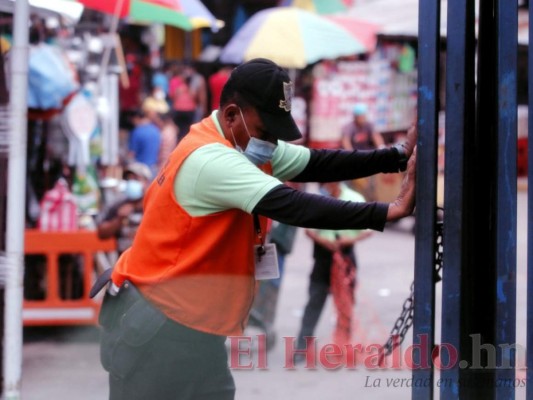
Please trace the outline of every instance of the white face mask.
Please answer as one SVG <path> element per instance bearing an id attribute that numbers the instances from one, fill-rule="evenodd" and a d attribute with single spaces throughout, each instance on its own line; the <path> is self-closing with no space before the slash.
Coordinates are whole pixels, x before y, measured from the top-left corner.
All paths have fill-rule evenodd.
<path id="1" fill-rule="evenodd" d="M 259 166 L 271 161 L 272 157 L 277 145 L 267 141 L 261 140 L 251 136 L 249 132 L 241 109 L 239 109 L 241 116 L 246 132 L 250 138 L 246 148 L 243 153 L 252 163 Z M 237 149 L 239 147 L 236 145 Z"/>
<path id="2" fill-rule="evenodd" d="M 125 182 L 124 187 L 124 193 L 127 199 L 127 200 L 134 201 L 139 200 L 143 197 L 144 193 L 144 189 L 143 185 L 140 181 L 131 179 Z"/>

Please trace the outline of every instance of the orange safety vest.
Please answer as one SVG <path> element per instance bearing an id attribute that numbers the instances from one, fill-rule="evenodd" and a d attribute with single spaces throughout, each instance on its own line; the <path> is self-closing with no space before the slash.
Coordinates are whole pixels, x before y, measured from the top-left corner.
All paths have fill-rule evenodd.
<path id="1" fill-rule="evenodd" d="M 218 335 L 240 335 L 244 329 L 253 300 L 255 287 L 253 246 L 258 240 L 251 215 L 239 209 L 233 209 L 198 217 L 190 216 L 175 199 L 173 182 L 184 160 L 194 151 L 204 145 L 217 142 L 233 148 L 231 143 L 220 135 L 211 117 L 207 117 L 199 123 L 192 126 L 190 131 L 171 154 L 168 161 L 147 191 L 144 204 L 145 212 L 132 246 L 120 256 L 111 278 L 118 287 L 127 279 L 136 285 L 146 298 L 173 320 L 197 330 Z M 266 218 L 260 217 L 263 236 L 266 231 Z M 263 170 L 270 175 L 272 167 L 268 163 Z"/>

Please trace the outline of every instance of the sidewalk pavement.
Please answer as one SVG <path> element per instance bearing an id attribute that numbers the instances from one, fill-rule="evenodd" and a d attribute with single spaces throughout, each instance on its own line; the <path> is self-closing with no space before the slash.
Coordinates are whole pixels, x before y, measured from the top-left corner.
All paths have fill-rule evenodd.
<path id="1" fill-rule="evenodd" d="M 273 349 L 260 361 L 256 351 L 249 356 L 241 353 L 241 365 L 253 362 L 254 369 L 233 369 L 237 390 L 236 400 L 288 399 L 297 400 L 333 399 L 398 400 L 411 399 L 411 371 L 407 368 L 374 370 L 358 364 L 353 368 L 342 367 L 330 370 L 317 362 L 317 369 L 307 369 L 304 364 L 299 364 L 292 370 L 285 367 L 285 340 L 297 334 L 307 296 L 308 277 L 312 264 L 311 243 L 300 228 L 293 251 L 286 260 L 285 274 L 281 286 L 275 325 L 277 340 Z M 364 345 L 384 343 L 408 296 L 413 278 L 414 248 L 414 237 L 411 230 L 414 219 L 410 218 L 387 228 L 382 234 L 377 232 L 357 245 L 358 265 L 355 316 L 355 333 L 353 341 Z M 66 399 L 87 400 L 105 399 L 108 395 L 107 375 L 99 365 L 98 329 L 91 328 L 58 328 L 29 331 L 24 343 L 23 358 L 22 398 L 30 400 Z M 525 282 L 525 251 L 527 239 L 525 231 L 525 193 L 519 193 L 518 286 L 517 308 L 519 312 L 517 342 L 525 345 L 525 305 L 526 301 Z M 331 341 L 334 319 L 333 303 L 329 298 L 315 334 L 320 348 Z M 250 336 L 255 344 L 260 331 L 249 328 L 245 334 Z M 410 330 L 401 349 L 403 350 L 411 344 L 412 338 Z M 525 398 L 525 390 L 518 390 L 516 399 Z M 437 314 L 436 333 L 440 333 L 440 319 Z M 437 297 L 439 300 L 441 284 L 437 284 Z M 435 391 L 437 399 L 439 391 L 436 386 Z"/>

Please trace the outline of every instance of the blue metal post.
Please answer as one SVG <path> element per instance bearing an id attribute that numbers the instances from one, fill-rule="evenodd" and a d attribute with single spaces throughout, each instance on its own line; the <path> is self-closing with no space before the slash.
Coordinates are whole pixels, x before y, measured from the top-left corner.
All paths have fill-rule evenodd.
<path id="1" fill-rule="evenodd" d="M 465 326 L 464 322 L 466 297 L 464 291 L 464 284 L 468 266 L 468 193 L 470 173 L 468 159 L 471 154 L 466 150 L 471 138 L 473 123 L 472 117 L 474 101 L 473 93 L 474 71 L 473 55 L 474 31 L 474 0 L 448 0 L 448 7 L 446 83 L 446 130 L 445 169 L 444 237 L 442 304 L 442 342 L 441 353 L 440 398 L 449 400 L 461 398 L 462 388 L 460 384 L 462 376 L 461 369 L 465 366 L 461 362 L 463 357 Z"/>
<path id="2" fill-rule="evenodd" d="M 527 306 L 527 329 L 526 360 L 527 371 L 526 396 L 526 400 L 533 400 L 533 295 L 529 295 L 533 290 L 533 195 L 533 139 L 528 138 L 528 203 L 527 207 L 528 211 L 528 220 L 527 229 L 528 233 L 527 242 Z M 528 104 L 533 104 L 533 66 L 533 52 L 528 48 Z M 528 132 L 533 132 L 533 112 L 528 112 Z M 529 7 L 529 20 L 533 22 L 533 7 Z M 529 29 L 529 43 L 533 43 L 533 29 Z"/>
<path id="3" fill-rule="evenodd" d="M 512 349 L 516 342 L 516 256 L 517 174 L 517 37 L 518 13 L 516 1 L 498 0 L 497 7 L 498 46 L 497 51 L 498 112 L 497 133 L 497 182 L 496 225 L 496 267 L 497 273 L 496 302 L 496 345 L 498 350 L 496 354 L 496 399 L 511 400 L 515 398 L 514 380 L 515 376 L 515 355 Z"/>
<path id="4" fill-rule="evenodd" d="M 418 92 L 418 126 L 419 136 L 417 148 L 417 162 L 420 167 L 417 172 L 417 192 L 415 256 L 414 316 L 413 333 L 413 343 L 419 345 L 427 342 L 427 348 L 421 350 L 416 359 L 416 366 L 413 370 L 413 381 L 425 383 L 421 385 L 413 385 L 412 400 L 424 400 L 433 398 L 433 372 L 432 353 L 434 342 L 435 284 L 434 280 L 436 215 L 438 123 L 440 32 L 440 2 L 436 0 L 419 2 L 419 30 L 418 51 L 419 69 Z"/>

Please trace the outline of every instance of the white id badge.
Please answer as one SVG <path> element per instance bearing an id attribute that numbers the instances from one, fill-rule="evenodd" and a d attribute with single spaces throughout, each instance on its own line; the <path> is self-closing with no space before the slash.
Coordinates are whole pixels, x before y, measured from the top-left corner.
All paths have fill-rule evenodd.
<path id="1" fill-rule="evenodd" d="M 261 255 L 261 246 L 259 245 L 254 246 L 255 270 L 255 279 L 260 280 L 275 279 L 280 277 L 277 254 L 275 244 L 270 243 L 264 245 L 264 254 Z"/>

